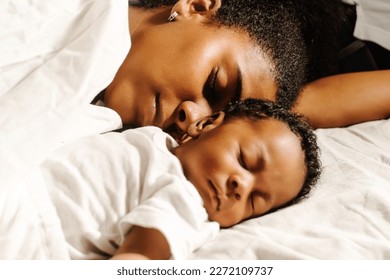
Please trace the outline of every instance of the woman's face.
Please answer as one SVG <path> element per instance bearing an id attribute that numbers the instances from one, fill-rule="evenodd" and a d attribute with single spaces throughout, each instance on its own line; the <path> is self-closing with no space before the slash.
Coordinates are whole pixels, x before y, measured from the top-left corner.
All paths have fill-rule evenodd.
<path id="1" fill-rule="evenodd" d="M 104 99 L 106 106 L 115 110 L 121 117 L 124 125 L 137 126 L 154 125 L 160 127 L 174 136 L 180 135 L 195 120 L 219 110 L 232 100 L 251 97 L 274 100 L 277 87 L 272 75 L 271 65 L 263 55 L 260 49 L 254 45 L 246 34 L 228 29 L 209 26 L 199 21 L 183 19 L 177 21 L 151 25 L 132 37 L 132 46 L 130 51 L 111 84 L 106 89 Z"/>

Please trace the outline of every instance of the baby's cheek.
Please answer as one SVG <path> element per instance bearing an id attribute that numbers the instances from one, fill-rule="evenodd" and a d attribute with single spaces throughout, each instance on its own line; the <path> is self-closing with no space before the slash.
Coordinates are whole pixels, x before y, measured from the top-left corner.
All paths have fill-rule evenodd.
<path id="1" fill-rule="evenodd" d="M 222 228 L 227 228 L 235 225 L 243 221 L 243 218 L 241 214 L 233 211 L 216 211 L 218 212 L 214 212 L 211 216 L 210 214 L 209 217 L 210 220 L 218 222 Z"/>

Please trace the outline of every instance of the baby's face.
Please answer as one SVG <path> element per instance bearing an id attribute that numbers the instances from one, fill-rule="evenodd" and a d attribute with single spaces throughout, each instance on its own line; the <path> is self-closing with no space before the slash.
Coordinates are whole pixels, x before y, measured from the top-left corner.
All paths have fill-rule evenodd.
<path id="1" fill-rule="evenodd" d="M 177 148 L 175 152 L 182 164 L 186 176 L 196 187 L 202 198 L 210 220 L 217 221 L 223 227 L 229 227 L 249 218 L 256 217 L 266 213 L 273 209 L 283 206 L 298 194 L 304 182 L 306 171 L 303 152 L 298 138 L 284 123 L 274 120 L 253 121 L 240 118 L 226 121 L 221 125 L 203 133 L 199 138 L 192 139 Z"/>

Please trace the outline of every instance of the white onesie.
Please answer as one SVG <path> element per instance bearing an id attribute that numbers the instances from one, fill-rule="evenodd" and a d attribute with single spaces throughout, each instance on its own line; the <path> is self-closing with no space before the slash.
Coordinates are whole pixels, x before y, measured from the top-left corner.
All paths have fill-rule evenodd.
<path id="1" fill-rule="evenodd" d="M 66 145 L 48 157 L 43 164 L 41 170 L 46 184 L 61 221 L 65 237 L 69 245 L 71 257 L 75 259 L 98 259 L 110 257 L 123 241 L 132 225 L 136 225 L 160 230 L 168 240 L 173 258 L 184 259 L 206 241 L 212 239 L 220 229 L 216 222 L 209 222 L 202 200 L 196 189 L 184 176 L 180 162 L 168 149 L 178 144 L 171 137 L 155 127 L 144 127 L 118 133 L 114 132 L 85 138 Z"/>

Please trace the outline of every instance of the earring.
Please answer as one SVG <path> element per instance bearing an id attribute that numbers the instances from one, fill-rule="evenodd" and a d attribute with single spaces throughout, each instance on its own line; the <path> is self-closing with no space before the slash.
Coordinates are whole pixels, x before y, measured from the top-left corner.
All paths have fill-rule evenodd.
<path id="1" fill-rule="evenodd" d="M 175 19 L 179 14 L 175 11 L 168 17 L 168 21 L 171 22 L 175 20 Z"/>

